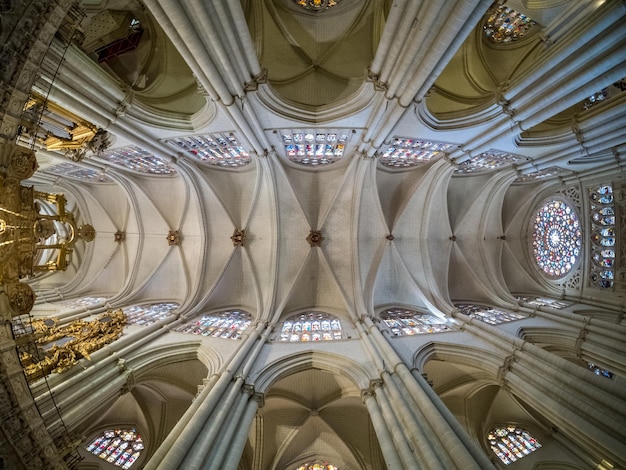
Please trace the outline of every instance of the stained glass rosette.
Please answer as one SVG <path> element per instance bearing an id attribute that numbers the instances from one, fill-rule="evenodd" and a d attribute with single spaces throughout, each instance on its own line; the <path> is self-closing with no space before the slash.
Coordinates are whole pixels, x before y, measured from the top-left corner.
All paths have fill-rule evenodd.
<path id="1" fill-rule="evenodd" d="M 532 251 L 535 262 L 541 271 L 551 278 L 562 278 L 572 271 L 579 257 L 581 249 L 581 227 L 578 217 L 573 209 L 562 200 L 553 200 L 544 204 L 535 215 L 532 226 Z"/>

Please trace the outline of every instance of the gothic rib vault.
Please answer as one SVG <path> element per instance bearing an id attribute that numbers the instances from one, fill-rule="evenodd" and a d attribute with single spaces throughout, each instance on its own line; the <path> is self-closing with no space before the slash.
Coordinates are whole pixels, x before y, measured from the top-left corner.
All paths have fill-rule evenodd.
<path id="1" fill-rule="evenodd" d="M 58 412 L 39 406 L 43 422 L 32 416 L 32 402 L 18 403 L 17 382 L 23 386 L 9 325 L 4 335 L 3 384 L 9 392 L 5 408 L 23 409 L 40 453 L 41 466 L 14 442 L 0 457 L 17 468 L 64 468 L 54 431 L 62 420 L 84 460 L 74 468 L 116 468 L 84 450 L 88 443 L 107 428 L 137 428 L 146 446 L 134 468 L 295 469 L 307 462 L 326 461 L 343 470 L 394 468 L 503 468 L 486 437 L 495 426 L 511 424 L 531 432 L 543 446 L 510 468 L 612 469 L 626 467 L 623 422 L 626 415 L 624 306 L 626 263 L 617 258 L 612 288 L 602 289 L 592 282 L 590 188 L 611 183 L 618 213 L 626 213 L 623 161 L 626 97 L 617 84 L 626 76 L 624 2 L 508 1 L 507 5 L 532 17 L 536 24 L 513 42 L 493 42 L 483 31 L 491 1 L 343 0 L 326 9 L 304 8 L 293 0 L 143 0 L 84 0 L 83 38 L 67 45 L 62 33 L 22 54 L 16 70 L 39 70 L 31 77 L 4 68 L 3 146 L 34 133 L 19 120 L 30 92 L 45 97 L 73 118 L 107 132 L 107 145 L 86 147 L 84 157 L 34 139 L 39 170 L 25 182 L 40 191 L 65 194 L 78 225 L 92 224 L 97 234 L 93 243 L 76 243 L 68 269 L 24 279 L 36 293 L 33 317 L 57 316 L 62 323 L 133 305 L 162 302 L 179 303 L 175 313 L 148 325 L 128 324 L 122 336 L 70 370 L 30 384 L 36 404 L 54 396 Z M 555 197 L 572 205 L 582 223 L 582 254 L 570 273 L 554 280 L 542 274 L 533 260 L 529 229 L 539 204 Z M 342 340 L 313 343 L 281 341 L 281 327 L 294 313 L 324 311 L 341 320 Z M 175 330 L 201 315 L 235 308 L 251 313 L 252 325 L 236 340 L 198 336 Z M 395 306 L 434 315 L 449 331 L 397 337 L 380 317 L 383 310 Z M 515 313 L 521 318 L 493 326 L 460 312 L 459 304 L 479 304 Z M 47 49 L 64 57 L 53 73 L 30 56 Z M 27 24 L 17 0 L 5 8 L 6 23 Z M 566 301 L 562 309 L 517 298 L 539 296 Z M 596 363 L 616 374 L 610 380 L 587 371 L 585 362 Z M 63 300 L 100 297 L 92 306 L 65 306 Z M 31 12 L 42 30 L 56 31 L 58 25 Z M 625 219 L 618 219 L 616 249 L 620 254 Z M 4 318 L 12 316 L 1 293 Z M 409 144 L 421 151 L 406 159 Z M 1 37 L 10 45 L 4 22 Z M 597 105 L 584 102 L 598 95 Z"/>

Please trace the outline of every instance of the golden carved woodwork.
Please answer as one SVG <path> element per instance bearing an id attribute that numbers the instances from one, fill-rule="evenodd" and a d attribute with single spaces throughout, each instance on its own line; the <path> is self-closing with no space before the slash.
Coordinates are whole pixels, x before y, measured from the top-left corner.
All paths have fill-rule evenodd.
<path id="1" fill-rule="evenodd" d="M 60 373 L 67 371 L 82 358 L 90 360 L 90 354 L 120 337 L 127 320 L 126 316 L 121 309 L 103 314 L 94 321 L 76 320 L 66 325 L 59 326 L 55 319 L 34 319 L 30 324 L 29 337 L 36 346 L 36 351 L 22 350 L 20 354 L 20 359 L 27 378 L 31 382 L 44 377 L 53 372 Z"/>

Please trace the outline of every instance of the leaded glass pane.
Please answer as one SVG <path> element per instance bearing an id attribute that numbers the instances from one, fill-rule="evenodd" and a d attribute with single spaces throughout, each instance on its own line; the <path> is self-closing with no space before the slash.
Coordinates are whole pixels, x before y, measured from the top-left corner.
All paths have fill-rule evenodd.
<path id="1" fill-rule="evenodd" d="M 66 300 L 58 302 L 58 304 L 68 308 L 74 309 L 84 307 L 88 307 L 96 305 L 103 303 L 107 299 L 104 297 L 83 297 L 81 298 Z"/>
<path id="2" fill-rule="evenodd" d="M 418 334 L 425 334 L 446 331 L 453 329 L 446 325 L 446 321 L 432 314 L 426 313 L 421 313 L 414 310 L 399 308 L 389 308 L 380 313 L 380 319 L 389 327 L 395 336 L 406 336 Z"/>
<path id="3" fill-rule="evenodd" d="M 334 316 L 325 312 L 315 311 L 310 311 L 298 314 L 289 317 L 283 324 L 279 340 L 291 342 L 324 341 L 338 340 L 343 339 L 342 327 L 340 321 Z"/>
<path id="4" fill-rule="evenodd" d="M 498 324 L 525 318 L 524 316 L 518 313 L 511 312 L 507 312 L 494 308 L 484 306 L 467 304 L 456 304 L 456 307 L 459 308 L 460 312 L 468 316 L 492 325 L 496 325 Z"/>
<path id="5" fill-rule="evenodd" d="M 500 459 L 503 463 L 507 465 L 520 459 L 543 446 L 528 432 L 518 427 L 511 425 L 500 427 L 494 428 L 487 436 L 491 449 Z"/>
<path id="6" fill-rule="evenodd" d="M 167 175 L 176 173 L 174 168 L 158 157 L 136 146 L 129 146 L 105 151 L 97 155 L 98 158 L 122 167 L 126 169 L 140 173 L 158 175 Z"/>
<path id="7" fill-rule="evenodd" d="M 528 159 L 524 157 L 509 153 L 496 150 L 489 150 L 478 155 L 458 165 L 456 172 L 461 173 L 470 173 L 495 169 L 505 166 L 524 162 Z"/>
<path id="8" fill-rule="evenodd" d="M 233 134 L 225 133 L 218 134 L 209 134 L 201 136 L 177 137 L 166 141 L 172 143 L 189 152 L 202 162 L 221 167 L 235 168 L 244 166 L 250 163 L 251 158 L 249 154 L 238 141 Z"/>
<path id="9" fill-rule="evenodd" d="M 587 366 L 589 370 L 590 370 L 595 373 L 594 374 L 607 378 L 612 379 L 614 376 L 614 374 L 608 370 L 600 367 L 593 363 L 587 362 Z"/>
<path id="10" fill-rule="evenodd" d="M 581 248 L 581 229 L 578 217 L 573 209 L 562 200 L 552 200 L 545 203 L 538 211 L 533 219 L 532 230 L 532 251 L 536 264 L 543 273 L 552 278 L 560 278 L 572 271 L 579 257 Z"/>
<path id="11" fill-rule="evenodd" d="M 612 288 L 614 284 L 616 252 L 616 220 L 612 185 L 606 184 L 589 189 L 589 199 L 591 215 L 591 245 L 590 284 L 602 288 Z"/>
<path id="12" fill-rule="evenodd" d="M 446 155 L 448 150 L 454 147 L 454 144 L 435 142 L 423 140 L 397 137 L 390 146 L 380 158 L 381 165 L 391 168 L 407 168 L 416 166 L 432 160 L 434 158 Z"/>
<path id="13" fill-rule="evenodd" d="M 102 434 L 91 441 L 86 450 L 106 461 L 125 470 L 129 469 L 139 457 L 144 447 L 142 439 L 135 429 L 129 429 L 125 430 L 119 429 L 107 430 Z"/>
<path id="14" fill-rule="evenodd" d="M 220 312 L 204 315 L 199 319 L 188 323 L 176 329 L 176 331 L 198 335 L 216 337 L 234 339 L 239 339 L 243 333 L 251 324 L 253 319 L 252 315 L 247 312 L 240 310 L 226 310 Z"/>
<path id="15" fill-rule="evenodd" d="M 584 101 L 582 106 L 583 110 L 587 110 L 596 105 L 600 103 L 604 102 L 618 94 L 626 90 L 626 78 L 622 78 L 622 79 L 597 92 L 590 96 Z"/>
<path id="16" fill-rule="evenodd" d="M 530 305 L 541 306 L 547 306 L 556 309 L 562 309 L 572 304 L 572 302 L 568 302 L 560 301 L 553 299 L 545 297 L 532 297 L 516 296 L 516 300 L 522 301 Z"/>
<path id="17" fill-rule="evenodd" d="M 154 304 L 150 304 L 138 305 L 122 308 L 127 317 L 127 321 L 129 324 L 148 325 L 163 319 L 172 314 L 175 309 L 180 305 L 176 303 L 156 303 Z"/>
<path id="18" fill-rule="evenodd" d="M 47 168 L 44 171 L 51 174 L 67 177 L 77 180 L 90 183 L 111 183 L 114 181 L 106 175 L 99 172 L 93 169 L 80 167 L 80 166 L 65 162 L 65 163 L 58 164 Z"/>
<path id="19" fill-rule="evenodd" d="M 536 23 L 529 17 L 504 5 L 499 5 L 495 8 L 488 11 L 486 21 L 483 30 L 486 36 L 494 43 L 505 43 L 514 41 L 524 36 Z"/>
<path id="20" fill-rule="evenodd" d="M 303 165 L 310 166 L 316 166 L 332 164 L 338 161 L 343 157 L 345 149 L 351 134 L 346 130 L 286 130 L 280 131 L 282 141 L 286 154 L 290 161 Z"/>
<path id="21" fill-rule="evenodd" d="M 530 173 L 524 174 L 519 176 L 514 182 L 528 182 L 540 180 L 572 173 L 571 171 L 558 167 L 551 167 L 539 170 Z"/>
<path id="22" fill-rule="evenodd" d="M 300 466 L 295 470 L 339 470 L 339 467 L 336 466 L 327 462 L 321 461 L 317 461 L 313 462 L 308 462 L 305 464 Z"/>

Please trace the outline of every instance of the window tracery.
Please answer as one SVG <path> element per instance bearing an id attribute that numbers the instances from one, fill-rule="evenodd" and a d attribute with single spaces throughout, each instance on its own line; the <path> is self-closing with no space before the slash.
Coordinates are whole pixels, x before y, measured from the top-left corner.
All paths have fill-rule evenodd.
<path id="1" fill-rule="evenodd" d="M 113 181 L 110 177 L 93 169 L 80 167 L 71 163 L 66 162 L 46 168 L 44 171 L 51 174 L 66 177 L 85 182 L 92 183 L 112 183 Z"/>
<path id="2" fill-rule="evenodd" d="M 332 164 L 340 160 L 343 156 L 345 148 L 349 140 L 349 132 L 342 130 L 335 130 L 323 131 L 319 129 L 316 131 L 310 130 L 285 130 L 281 131 L 282 141 L 288 158 L 292 162 L 308 166 L 316 166 Z"/>
<path id="3" fill-rule="evenodd" d="M 486 22 L 483 28 L 484 33 L 493 43 L 505 43 L 515 41 L 525 35 L 537 23 L 526 15 L 510 8 L 504 5 L 499 5 L 495 9 L 488 10 Z"/>
<path id="4" fill-rule="evenodd" d="M 175 309 L 179 307 L 179 303 L 156 303 L 152 304 L 135 305 L 128 307 L 124 307 L 123 310 L 126 315 L 128 324 L 148 325 L 163 319 L 172 314 Z"/>
<path id="5" fill-rule="evenodd" d="M 556 309 L 562 309 L 572 304 L 572 302 L 561 301 L 545 297 L 534 297 L 516 296 L 517 300 L 524 302 L 530 305 L 541 306 L 547 306 Z"/>
<path id="6" fill-rule="evenodd" d="M 143 442 L 140 436 L 133 427 L 132 429 L 114 429 L 107 430 L 99 436 L 92 440 L 90 444 L 86 447 L 86 450 L 106 461 L 125 470 L 129 469 L 137 460 L 140 456 L 141 452 L 144 448 Z"/>
<path id="7" fill-rule="evenodd" d="M 574 269 L 579 257 L 582 243 L 580 222 L 574 210 L 562 200 L 554 199 L 544 203 L 536 213 L 531 226 L 532 232 L 532 254 L 537 265 L 544 274 L 553 279 L 558 279 L 564 277 Z"/>
<path id="8" fill-rule="evenodd" d="M 308 462 L 305 464 L 300 466 L 295 470 L 339 470 L 339 467 L 324 461 L 317 461 L 313 462 Z"/>
<path id="9" fill-rule="evenodd" d="M 480 171 L 492 170 L 498 168 L 523 162 L 527 160 L 526 158 L 522 156 L 496 150 L 489 150 L 459 164 L 456 171 L 458 173 L 472 173 Z"/>
<path id="10" fill-rule="evenodd" d="M 598 104 L 605 101 L 626 90 L 626 78 L 623 78 L 590 96 L 583 102 L 582 107 L 585 111 Z"/>
<path id="11" fill-rule="evenodd" d="M 490 431 L 487 436 L 491 450 L 498 456 L 503 463 L 507 465 L 520 459 L 540 448 L 542 446 L 532 435 L 522 428 L 511 425 L 497 427 Z"/>
<path id="12" fill-rule="evenodd" d="M 343 339 L 343 332 L 341 323 L 338 318 L 333 315 L 324 312 L 316 311 L 309 311 L 294 315 L 285 320 L 281 329 L 279 341 L 298 342 L 321 341 L 330 341 Z"/>
<path id="13" fill-rule="evenodd" d="M 484 306 L 468 304 L 455 304 L 456 307 L 459 308 L 460 312 L 468 316 L 492 325 L 496 325 L 498 324 L 525 318 L 524 316 L 518 313 L 510 312 L 506 312 L 495 308 Z"/>
<path id="14" fill-rule="evenodd" d="M 614 286 L 616 252 L 616 220 L 612 185 L 606 184 L 589 189 L 589 198 L 591 217 L 591 258 L 590 281 L 592 285 L 602 288 L 610 288 Z"/>
<path id="15" fill-rule="evenodd" d="M 413 310 L 401 308 L 389 308 L 380 313 L 380 319 L 389 327 L 395 336 L 406 336 L 418 334 L 425 334 L 452 330 L 447 324 L 445 320 L 429 313 L 423 313 Z"/>
<path id="16" fill-rule="evenodd" d="M 167 175 L 176 173 L 175 169 L 167 163 L 158 157 L 136 146 L 126 147 L 108 150 L 99 154 L 97 158 L 101 159 L 119 166 L 126 169 L 140 173 L 158 175 Z"/>
<path id="17" fill-rule="evenodd" d="M 75 309 L 75 308 L 88 307 L 101 304 L 107 299 L 104 297 L 83 297 L 80 298 L 65 300 L 58 302 L 58 304 L 68 308 Z"/>
<path id="18" fill-rule="evenodd" d="M 380 158 L 381 165 L 391 168 L 410 168 L 429 161 L 437 157 L 446 155 L 448 150 L 454 147 L 453 144 L 429 141 L 425 140 L 396 137 L 391 145 Z"/>
<path id="19" fill-rule="evenodd" d="M 589 362 L 587 362 L 587 366 L 589 370 L 590 370 L 596 375 L 611 379 L 615 376 L 614 375 L 611 371 L 602 368 L 593 363 Z"/>
<path id="20" fill-rule="evenodd" d="M 234 339 L 239 339 L 243 333 L 251 324 L 253 319 L 252 315 L 245 311 L 241 310 L 225 310 L 212 314 L 204 315 L 199 319 L 177 328 L 176 331 L 198 335 L 216 337 Z"/>
<path id="21" fill-rule="evenodd" d="M 221 133 L 219 134 L 211 134 L 200 136 L 177 137 L 166 141 L 172 143 L 189 152 L 201 161 L 210 165 L 222 167 L 235 168 L 245 166 L 251 162 L 251 158 L 249 154 L 238 141 L 232 133 Z"/>

